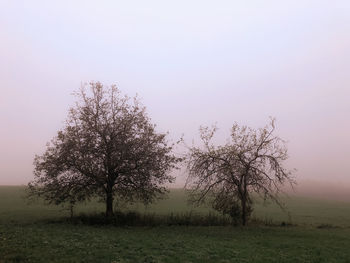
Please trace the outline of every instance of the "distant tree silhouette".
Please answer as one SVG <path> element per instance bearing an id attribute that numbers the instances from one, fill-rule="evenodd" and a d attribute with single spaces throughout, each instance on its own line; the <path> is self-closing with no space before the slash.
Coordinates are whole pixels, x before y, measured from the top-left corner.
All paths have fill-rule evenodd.
<path id="1" fill-rule="evenodd" d="M 167 173 L 181 160 L 172 154 L 173 144 L 169 145 L 165 134 L 156 132 L 154 125 L 146 114 L 145 107 L 141 105 L 137 97 L 134 97 L 132 104 L 129 97 L 123 96 L 115 86 L 105 87 L 99 82 L 90 84 L 90 89 L 83 87 L 75 94 L 78 99 L 75 106 L 70 109 L 66 125 L 48 145 L 46 151 L 43 155 L 35 157 L 35 179 L 29 183 L 29 195 L 41 196 L 50 203 L 60 204 L 66 202 L 73 204 L 97 196 L 106 201 L 106 216 L 113 216 L 113 202 L 116 197 L 132 202 L 138 200 L 149 203 L 160 195 L 166 192 L 165 183 L 172 182 L 174 178 Z"/>
<path id="2" fill-rule="evenodd" d="M 283 140 L 273 134 L 275 127 L 275 120 L 271 119 L 270 125 L 257 130 L 243 126 L 242 127 L 235 123 L 231 130 L 230 140 L 224 146 L 216 146 L 211 142 L 217 128 L 200 127 L 200 133 L 204 147 L 189 147 L 189 152 L 187 162 L 187 166 L 189 173 L 187 180 L 186 187 L 190 192 L 190 196 L 192 201 L 198 204 L 208 200 L 212 203 L 213 208 L 226 214 L 230 215 L 234 218 L 238 216 L 241 218 L 241 223 L 245 225 L 252 210 L 252 202 L 251 193 L 256 193 L 260 195 L 265 199 L 271 199 L 281 205 L 278 197 L 281 190 L 281 186 L 286 183 L 294 184 L 292 172 L 285 169 L 282 164 L 288 157 L 287 153 L 287 149 Z"/>

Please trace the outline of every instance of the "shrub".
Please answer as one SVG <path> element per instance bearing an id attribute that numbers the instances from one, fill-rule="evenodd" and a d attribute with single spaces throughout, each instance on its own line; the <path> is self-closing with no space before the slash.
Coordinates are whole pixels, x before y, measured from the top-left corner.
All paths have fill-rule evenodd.
<path id="1" fill-rule="evenodd" d="M 125 212 L 121 211 L 116 211 L 113 217 L 106 217 L 104 213 L 92 214 L 84 214 L 82 213 L 77 216 L 70 219 L 70 222 L 77 224 L 100 225 L 130 226 L 200 226 L 217 226 L 230 225 L 235 224 L 231 217 L 214 213 L 203 214 L 199 214 L 190 212 L 184 213 L 173 213 L 166 215 L 161 215 L 142 213 L 134 211 L 129 211 Z"/>

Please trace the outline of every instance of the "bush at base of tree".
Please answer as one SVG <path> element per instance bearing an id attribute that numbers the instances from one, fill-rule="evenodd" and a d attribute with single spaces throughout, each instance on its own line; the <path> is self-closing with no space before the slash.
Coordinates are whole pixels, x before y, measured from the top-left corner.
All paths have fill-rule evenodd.
<path id="1" fill-rule="evenodd" d="M 98 214 L 81 214 L 67 220 L 67 222 L 75 224 L 102 225 L 127 226 L 228 226 L 237 225 L 236 222 L 232 221 L 231 217 L 220 215 L 216 213 L 200 214 L 188 212 L 186 213 L 171 213 L 167 215 L 159 215 L 152 213 L 148 213 L 144 214 L 136 211 L 118 211 L 117 209 L 112 217 L 105 217 L 104 213 Z"/>

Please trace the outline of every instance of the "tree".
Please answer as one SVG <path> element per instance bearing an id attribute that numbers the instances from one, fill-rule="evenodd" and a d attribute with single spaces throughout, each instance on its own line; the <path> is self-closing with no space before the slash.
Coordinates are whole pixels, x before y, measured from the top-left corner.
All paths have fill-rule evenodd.
<path id="1" fill-rule="evenodd" d="M 224 146 L 216 146 L 212 143 L 212 139 L 217 129 L 215 126 L 213 128 L 201 127 L 200 130 L 201 139 L 204 145 L 203 148 L 193 146 L 189 148 L 189 152 L 187 162 L 187 167 L 189 174 L 186 185 L 190 192 L 192 201 L 198 204 L 205 201 L 210 200 L 214 209 L 230 215 L 234 217 L 238 215 L 241 217 L 241 223 L 245 225 L 252 209 L 252 202 L 251 194 L 256 193 L 262 196 L 264 200 L 271 199 L 282 207 L 279 197 L 283 184 L 288 183 L 292 185 L 295 183 L 291 171 L 284 168 L 283 163 L 288 157 L 285 142 L 277 136 L 273 135 L 275 128 L 275 120 L 272 118 L 270 124 L 265 127 L 256 130 L 245 126 L 240 126 L 236 123 L 232 126 L 230 139 Z"/>
<path id="2" fill-rule="evenodd" d="M 65 126 L 48 145 L 45 153 L 34 160 L 35 169 L 34 173 L 35 177 L 33 181 L 29 183 L 29 191 L 31 195 L 41 195 L 50 203 L 60 204 L 67 201 L 72 202 L 83 201 L 94 196 L 102 198 L 106 203 L 106 216 L 113 216 L 113 202 L 116 196 L 130 202 L 140 200 L 147 204 L 167 191 L 163 184 L 172 182 L 174 178 L 168 173 L 181 160 L 171 153 L 175 144 L 169 145 L 165 134 L 155 132 L 155 126 L 147 115 L 144 107 L 135 96 L 130 104 L 130 98 L 122 95 L 116 86 L 106 87 L 98 83 L 90 83 L 90 91 L 84 86 L 75 94 L 78 99 L 75 106 L 70 109 Z"/>

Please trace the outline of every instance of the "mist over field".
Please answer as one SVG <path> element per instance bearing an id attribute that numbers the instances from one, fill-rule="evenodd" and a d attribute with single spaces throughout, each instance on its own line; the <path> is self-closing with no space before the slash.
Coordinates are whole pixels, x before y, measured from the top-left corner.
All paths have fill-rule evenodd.
<path id="1" fill-rule="evenodd" d="M 300 180 L 294 190 L 290 188 L 286 189 L 286 193 L 290 196 L 302 196 L 314 198 L 319 199 L 325 199 L 332 200 L 343 201 L 350 202 L 350 188 L 347 184 L 328 182 L 330 181 L 320 181 L 304 180 Z"/>
<path id="2" fill-rule="evenodd" d="M 230 128 L 234 122 L 256 128 L 264 126 L 271 115 L 277 119 L 276 134 L 288 141 L 289 157 L 287 167 L 297 169 L 297 193 L 348 200 L 348 190 L 350 186 L 349 162 L 350 150 L 350 77 L 348 70 L 350 66 L 350 22 L 348 1 L 267 1 L 263 2 L 221 1 L 215 3 L 208 1 L 177 1 L 171 4 L 160 1 L 139 2 L 135 1 L 122 2 L 62 1 L 57 2 L 33 1 L 22 3 L 3 0 L 0 4 L 0 90 L 0 185 L 14 185 L 27 184 L 33 177 L 33 155 L 43 153 L 46 144 L 63 125 L 69 107 L 75 103 L 71 94 L 83 83 L 93 80 L 109 85 L 114 83 L 126 94 L 132 96 L 138 93 L 150 116 L 160 131 L 170 131 L 170 139 L 177 140 L 183 133 L 186 143 L 199 143 L 198 131 L 199 125 L 210 125 L 216 123 L 219 128 L 217 143 L 223 143 L 228 137 Z M 185 174 L 177 172 L 178 179 L 173 187 L 183 187 Z"/>

